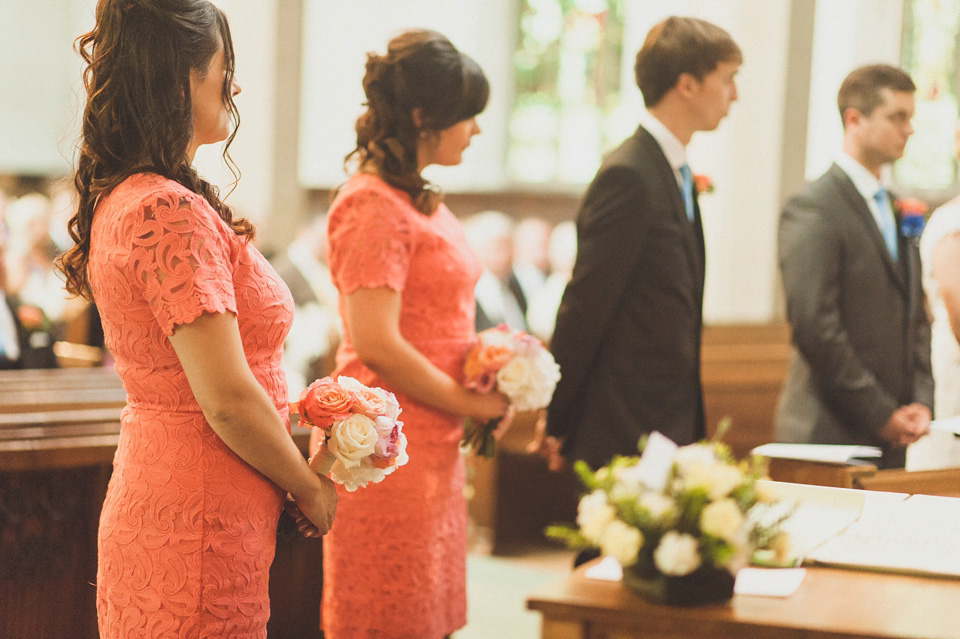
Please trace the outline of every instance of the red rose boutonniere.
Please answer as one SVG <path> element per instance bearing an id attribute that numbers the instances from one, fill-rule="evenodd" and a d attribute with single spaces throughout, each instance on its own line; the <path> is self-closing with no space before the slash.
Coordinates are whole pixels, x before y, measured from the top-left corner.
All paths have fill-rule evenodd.
<path id="1" fill-rule="evenodd" d="M 927 204 L 921 200 L 914 198 L 898 198 L 894 203 L 895 210 L 900 220 L 900 232 L 905 238 L 918 239 L 922 233 L 926 220 L 925 216 L 928 210 Z"/>
<path id="2" fill-rule="evenodd" d="M 42 309 L 38 307 L 30 305 L 23 304 L 17 307 L 17 316 L 20 323 L 28 333 L 45 331 L 49 330 L 49 321 Z"/>
<path id="3" fill-rule="evenodd" d="M 693 176 L 694 190 L 698 196 L 707 193 L 712 193 L 714 190 L 714 184 L 712 180 L 708 175 L 702 174 L 696 174 Z"/>

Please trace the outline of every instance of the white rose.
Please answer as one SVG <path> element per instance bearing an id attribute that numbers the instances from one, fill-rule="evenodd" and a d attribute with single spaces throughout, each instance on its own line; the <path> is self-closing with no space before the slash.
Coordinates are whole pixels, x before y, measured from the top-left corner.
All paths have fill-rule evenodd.
<path id="1" fill-rule="evenodd" d="M 533 357 L 515 357 L 497 372 L 498 390 L 506 394 L 517 409 L 521 411 L 534 410 L 548 406 L 559 377 L 559 368 L 550 353 L 544 349 L 539 349 Z"/>
<path id="2" fill-rule="evenodd" d="M 665 575 L 683 576 L 691 573 L 700 566 L 701 560 L 698 550 L 698 544 L 695 538 L 685 533 L 679 533 L 675 531 L 669 531 L 662 538 L 653 555 L 656 567 Z"/>
<path id="3" fill-rule="evenodd" d="M 348 468 L 358 465 L 360 461 L 374 453 L 378 438 L 375 422 L 370 418 L 360 414 L 354 414 L 344 420 L 335 421 L 331 429 L 329 444 L 330 450 L 343 465 Z"/>
<path id="4" fill-rule="evenodd" d="M 708 504 L 701 513 L 700 526 L 704 533 L 724 540 L 732 544 L 736 543 L 741 535 L 738 534 L 745 521 L 743 514 L 734 500 L 727 498 Z"/>
<path id="5" fill-rule="evenodd" d="M 616 511 L 607 501 L 605 493 L 601 490 L 596 490 L 580 499 L 578 506 L 577 523 L 583 534 L 591 543 L 598 544 L 607 525 L 615 519 Z"/>
<path id="6" fill-rule="evenodd" d="M 623 566 L 629 566 L 636 563 L 638 553 L 644 542 L 644 538 L 641 531 L 619 520 L 614 520 L 607 525 L 600 539 L 600 547 L 602 554 L 615 558 Z"/>
<path id="7" fill-rule="evenodd" d="M 660 493 L 648 491 L 642 494 L 639 499 L 639 505 L 645 509 L 655 521 L 665 521 L 672 520 L 675 512 L 675 502 L 672 498 Z"/>
<path id="8" fill-rule="evenodd" d="M 678 471 L 681 476 L 685 476 L 697 467 L 710 466 L 716 463 L 717 459 L 715 449 L 709 444 L 697 443 L 680 447 L 676 452 L 675 463 Z"/>
<path id="9" fill-rule="evenodd" d="M 710 464 L 694 463 L 688 464 L 683 474 L 683 485 L 688 488 L 702 487 L 706 489 L 711 500 L 719 500 L 726 497 L 743 482 L 743 475 L 737 467 L 723 462 L 715 462 Z"/>

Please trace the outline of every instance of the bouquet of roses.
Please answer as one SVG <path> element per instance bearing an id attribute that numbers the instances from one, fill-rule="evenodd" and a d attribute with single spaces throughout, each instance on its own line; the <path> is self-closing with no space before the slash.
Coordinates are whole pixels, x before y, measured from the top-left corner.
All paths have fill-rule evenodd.
<path id="1" fill-rule="evenodd" d="M 614 557 L 624 568 L 624 578 L 649 582 L 692 575 L 725 574 L 732 589 L 732 575 L 750 562 L 778 565 L 789 561 L 789 539 L 779 526 L 789 515 L 757 481 L 766 473 L 759 459 L 736 463 L 728 447 L 716 440 L 679 447 L 657 432 L 640 441 L 645 453 L 639 457 L 616 457 L 611 463 L 594 472 L 582 461 L 575 466 L 589 492 L 579 503 L 576 528 L 555 525 L 547 529 L 547 535 L 565 541 L 572 547 L 598 547 L 603 555 Z"/>
<path id="2" fill-rule="evenodd" d="M 560 376 L 559 368 L 551 354 L 538 339 L 522 331 L 511 330 L 504 323 L 496 327 L 480 332 L 474 345 L 467 353 L 464 369 L 466 387 L 481 393 L 486 393 L 497 390 L 508 396 L 512 404 L 517 410 L 524 411 L 541 409 L 548 405 Z M 480 426 L 467 419 L 461 447 L 485 457 L 492 457 L 494 453 L 494 432 L 500 421 L 499 417 Z"/>
<path id="3" fill-rule="evenodd" d="M 335 381 L 329 376 L 315 381 L 302 392 L 298 401 L 290 405 L 291 413 L 299 415 L 300 425 L 320 428 L 324 439 L 309 460 L 310 467 L 319 474 L 329 474 L 330 478 L 352 492 L 370 482 L 379 483 L 386 476 L 409 461 L 406 451 L 407 442 L 399 417 L 401 410 L 393 394 L 380 388 L 371 388 L 350 377 L 341 376 Z"/>

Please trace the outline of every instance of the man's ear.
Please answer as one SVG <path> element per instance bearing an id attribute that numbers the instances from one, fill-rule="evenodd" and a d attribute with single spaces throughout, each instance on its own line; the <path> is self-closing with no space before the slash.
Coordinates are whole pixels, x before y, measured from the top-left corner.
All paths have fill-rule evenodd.
<path id="1" fill-rule="evenodd" d="M 849 107 L 844 110 L 842 115 L 843 129 L 846 130 L 851 127 L 858 125 L 863 118 L 863 114 L 853 107 Z"/>
<path id="2" fill-rule="evenodd" d="M 686 72 L 683 72 L 678 76 L 675 88 L 679 94 L 684 97 L 687 97 L 693 94 L 699 86 L 700 82 L 694 75 Z"/>
<path id="3" fill-rule="evenodd" d="M 422 109 L 419 107 L 417 107 L 412 110 L 411 115 L 415 126 L 420 130 L 423 126 Z"/>

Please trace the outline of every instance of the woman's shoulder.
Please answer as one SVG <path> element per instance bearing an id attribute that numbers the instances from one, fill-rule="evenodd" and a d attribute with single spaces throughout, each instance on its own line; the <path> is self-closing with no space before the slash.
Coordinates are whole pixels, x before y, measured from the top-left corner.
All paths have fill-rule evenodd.
<path id="1" fill-rule="evenodd" d="M 369 198 L 382 200 L 401 207 L 412 208 L 409 195 L 403 191 L 389 184 L 377 175 L 369 173 L 355 173 L 339 189 L 332 206 L 342 203 L 353 201 L 359 198 Z"/>
<path id="2" fill-rule="evenodd" d="M 388 184 L 381 177 L 371 174 L 359 173 L 352 176 L 338 191 L 330 207 L 328 218 L 331 224 L 336 224 L 338 220 L 359 218 L 380 217 L 384 215 L 400 220 L 409 218 L 417 213 L 408 194 Z"/>
<path id="3" fill-rule="evenodd" d="M 921 254 L 927 257 L 932 253 L 934 247 L 944 236 L 956 232 L 960 232 L 960 195 L 937 207 L 926 222 L 921 238 Z"/>
<path id="4" fill-rule="evenodd" d="M 192 209 L 198 205 L 203 208 L 206 201 L 203 197 L 176 181 L 154 173 L 136 173 L 127 177 L 108 194 L 105 201 L 114 207 L 118 205 L 123 208 L 138 207 L 148 204 L 155 203 L 159 200 L 176 200 L 178 204 L 189 201 Z"/>

